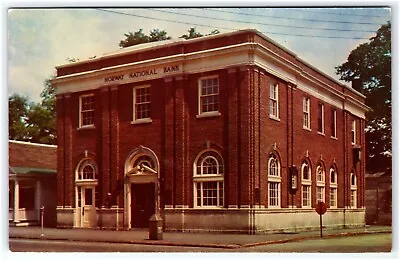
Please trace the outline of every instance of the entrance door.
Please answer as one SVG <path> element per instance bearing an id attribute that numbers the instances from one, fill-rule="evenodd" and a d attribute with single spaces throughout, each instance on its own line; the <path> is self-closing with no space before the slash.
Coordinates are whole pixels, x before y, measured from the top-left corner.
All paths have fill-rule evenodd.
<path id="1" fill-rule="evenodd" d="M 78 218 L 78 226 L 81 227 L 87 228 L 88 227 L 92 227 L 96 225 L 96 213 L 94 196 L 95 188 L 93 187 L 82 187 L 78 186 L 78 205 L 77 210 L 79 215 Z"/>
<path id="2" fill-rule="evenodd" d="M 155 183 L 146 183 L 144 184 L 132 184 L 131 189 L 131 226 L 134 228 L 148 228 L 149 219 L 155 212 Z"/>

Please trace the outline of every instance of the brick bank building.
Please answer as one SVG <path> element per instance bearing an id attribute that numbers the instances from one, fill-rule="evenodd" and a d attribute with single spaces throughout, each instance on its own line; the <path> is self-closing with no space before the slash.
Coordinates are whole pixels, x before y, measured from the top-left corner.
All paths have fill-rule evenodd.
<path id="1" fill-rule="evenodd" d="M 319 228 L 319 218 L 315 211 L 315 203 L 323 200 L 329 208 L 324 216 L 324 225 L 329 228 L 348 226 L 361 226 L 365 224 L 365 138 L 363 130 L 365 126 L 365 97 L 350 87 L 338 82 L 301 59 L 295 54 L 255 30 L 242 30 L 233 32 L 187 40 L 165 41 L 134 46 L 85 61 L 59 66 L 54 84 L 57 92 L 58 163 L 57 223 L 61 227 L 137 228 L 147 227 L 149 219 L 155 212 L 163 217 L 165 230 L 246 232 L 250 233 Z"/>

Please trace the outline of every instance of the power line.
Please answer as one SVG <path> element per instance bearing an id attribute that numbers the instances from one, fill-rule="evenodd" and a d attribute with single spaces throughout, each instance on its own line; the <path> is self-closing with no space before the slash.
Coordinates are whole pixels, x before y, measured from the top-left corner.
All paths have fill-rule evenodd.
<path id="1" fill-rule="evenodd" d="M 199 9 L 214 11 L 214 12 L 229 13 L 241 15 L 252 16 L 265 17 L 270 18 L 274 18 L 292 20 L 302 21 L 317 22 L 334 23 L 349 24 L 353 24 L 372 25 L 381 25 L 381 23 L 358 22 L 342 21 L 325 20 L 315 19 L 308 19 L 289 17 L 285 17 L 270 15 L 252 14 L 248 13 L 236 12 L 224 10 L 220 10 L 209 8 L 201 8 Z"/>
<path id="2" fill-rule="evenodd" d="M 224 29 L 234 31 L 234 30 L 238 30 L 240 29 L 234 28 L 230 28 L 219 26 L 213 26 L 201 24 L 184 22 L 182 21 L 171 20 L 162 18 L 156 18 L 145 16 L 127 13 L 116 11 L 109 10 L 98 8 L 94 8 L 100 11 L 112 13 L 122 15 L 136 17 L 144 18 L 146 19 L 163 21 L 181 24 L 185 24 L 193 26 L 194 25 L 203 27 Z M 291 36 L 305 37 L 314 38 L 322 38 L 343 39 L 352 39 L 357 40 L 364 39 L 368 40 L 370 38 L 358 37 L 352 37 L 330 36 L 313 35 L 295 34 L 281 33 L 269 32 L 264 31 L 261 33 L 268 34 L 280 35 Z"/>
<path id="3" fill-rule="evenodd" d="M 256 24 L 261 25 L 272 26 L 288 28 L 304 29 L 313 30 L 335 31 L 352 32 L 364 32 L 373 33 L 377 31 L 365 30 L 359 30 L 345 29 L 325 28 L 306 27 L 302 26 L 294 26 L 278 24 L 263 23 L 257 22 L 253 22 L 237 20 L 228 19 L 222 18 L 218 18 L 206 16 L 191 14 L 178 13 L 169 11 L 154 9 L 149 9 L 151 10 L 159 12 L 174 14 L 200 18 L 210 19 L 215 20 L 232 22 L 250 24 Z"/>
<path id="4" fill-rule="evenodd" d="M 306 9 L 302 9 L 303 12 L 309 12 L 321 14 L 326 14 L 337 15 L 348 16 L 355 17 L 353 16 L 368 17 L 368 18 L 372 17 L 383 18 L 388 16 L 381 15 L 383 16 L 376 15 L 372 15 L 354 14 L 347 14 L 331 12 L 317 11 L 313 11 Z M 284 9 L 292 10 L 294 9 L 286 8 Z M 367 8 L 369 7 L 364 7 Z M 313 9 L 312 7 L 311 9 Z"/>

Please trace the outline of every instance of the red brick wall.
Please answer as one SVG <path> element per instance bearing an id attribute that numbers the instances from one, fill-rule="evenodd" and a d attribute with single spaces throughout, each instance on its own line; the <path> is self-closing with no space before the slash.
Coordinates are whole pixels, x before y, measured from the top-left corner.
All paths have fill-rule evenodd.
<path id="1" fill-rule="evenodd" d="M 312 205 L 316 199 L 316 185 L 315 172 L 318 161 L 322 161 L 326 167 L 325 199 L 329 206 L 329 169 L 335 160 L 338 171 L 338 208 L 349 204 L 349 184 L 350 172 L 353 166 L 357 174 L 358 187 L 358 206 L 364 206 L 364 184 L 363 180 L 365 157 L 361 163 L 353 165 L 352 148 L 350 136 L 352 115 L 337 108 L 337 139 L 331 138 L 330 125 L 331 120 L 330 115 L 331 105 L 324 103 L 325 121 L 325 136 L 317 133 L 317 107 L 320 100 L 253 66 L 244 66 L 228 69 L 104 88 L 96 90 L 63 95 L 57 99 L 58 151 L 58 165 L 59 177 L 58 206 L 74 206 L 74 189 L 75 171 L 80 159 L 86 151 L 94 155 L 99 167 L 99 184 L 97 188 L 101 195 L 98 207 L 106 204 L 107 193 L 115 191 L 117 180 L 123 178 L 125 161 L 130 152 L 141 144 L 149 148 L 159 157 L 160 167 L 162 205 L 180 206 L 184 205 L 193 206 L 193 166 L 196 156 L 209 146 L 220 152 L 225 164 L 225 205 L 242 206 L 268 205 L 267 181 L 268 159 L 271 152 L 277 153 L 280 159 L 282 179 L 281 188 L 281 204 L 283 208 L 293 205 L 301 207 L 301 175 L 299 171 L 298 190 L 291 201 L 289 189 L 289 167 L 293 164 L 300 168 L 307 153 L 311 164 L 313 182 L 312 189 Z M 220 86 L 220 116 L 201 118 L 197 118 L 198 110 L 198 78 L 218 74 Z M 132 124 L 133 102 L 133 87 L 151 83 L 152 123 Z M 95 93 L 95 129 L 79 129 L 79 96 L 88 93 Z M 279 121 L 269 118 L 269 83 L 279 83 Z M 302 105 L 304 96 L 310 97 L 311 131 L 304 130 L 302 124 Z M 205 45 L 186 45 L 186 51 L 192 51 L 224 45 L 221 40 L 216 39 Z M 365 149 L 365 139 L 361 130 L 365 123 L 357 119 L 358 143 Z M 271 45 L 278 52 L 294 61 L 290 54 L 285 53 Z M 229 40 L 233 43 L 239 42 L 243 39 L 238 36 Z M 256 197 L 255 188 L 259 189 L 260 198 Z M 119 206 L 123 206 L 123 199 L 120 195 Z"/>

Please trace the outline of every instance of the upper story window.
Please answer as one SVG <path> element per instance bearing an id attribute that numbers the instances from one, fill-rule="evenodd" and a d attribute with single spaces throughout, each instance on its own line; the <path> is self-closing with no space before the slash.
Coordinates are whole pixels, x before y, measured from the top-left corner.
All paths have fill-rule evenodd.
<path id="1" fill-rule="evenodd" d="M 303 97 L 303 128 L 308 130 L 311 129 L 310 126 L 310 98 L 306 97 Z"/>
<path id="2" fill-rule="evenodd" d="M 83 127 L 94 126 L 94 116 L 95 111 L 94 104 L 94 94 L 89 94 L 91 95 L 86 95 L 80 96 L 79 103 L 80 101 L 79 109 L 80 107 L 80 114 L 79 127 Z"/>
<path id="3" fill-rule="evenodd" d="M 279 87 L 278 83 L 274 83 L 276 84 L 270 84 L 270 105 L 269 107 L 270 117 L 275 118 L 279 118 L 279 107 L 278 85 Z"/>
<path id="4" fill-rule="evenodd" d="M 198 158 L 195 162 L 194 167 L 193 181 L 194 183 L 194 203 L 195 207 L 223 207 L 224 203 L 224 167 L 222 158 L 217 152 L 213 151 L 204 151 Z"/>
<path id="5" fill-rule="evenodd" d="M 147 121 L 151 120 L 151 103 L 150 86 L 148 85 L 146 86 L 139 86 L 134 88 L 133 91 L 133 122 L 136 122 Z"/>
<path id="6" fill-rule="evenodd" d="M 319 103 L 318 106 L 318 131 L 319 133 L 323 133 L 325 132 L 324 125 L 324 105 L 321 103 Z"/>
<path id="7" fill-rule="evenodd" d="M 332 109 L 331 112 L 331 137 L 336 138 L 337 138 L 337 111 L 334 109 Z"/>
<path id="8" fill-rule="evenodd" d="M 199 115 L 204 114 L 213 114 L 218 113 L 219 109 L 219 80 L 218 76 L 211 76 L 209 77 L 204 77 L 199 79 L 199 93 L 198 91 L 199 99 Z"/>
<path id="9" fill-rule="evenodd" d="M 356 144 L 356 120 L 353 120 L 352 123 L 352 131 L 351 129 L 352 137 L 352 144 Z"/>

